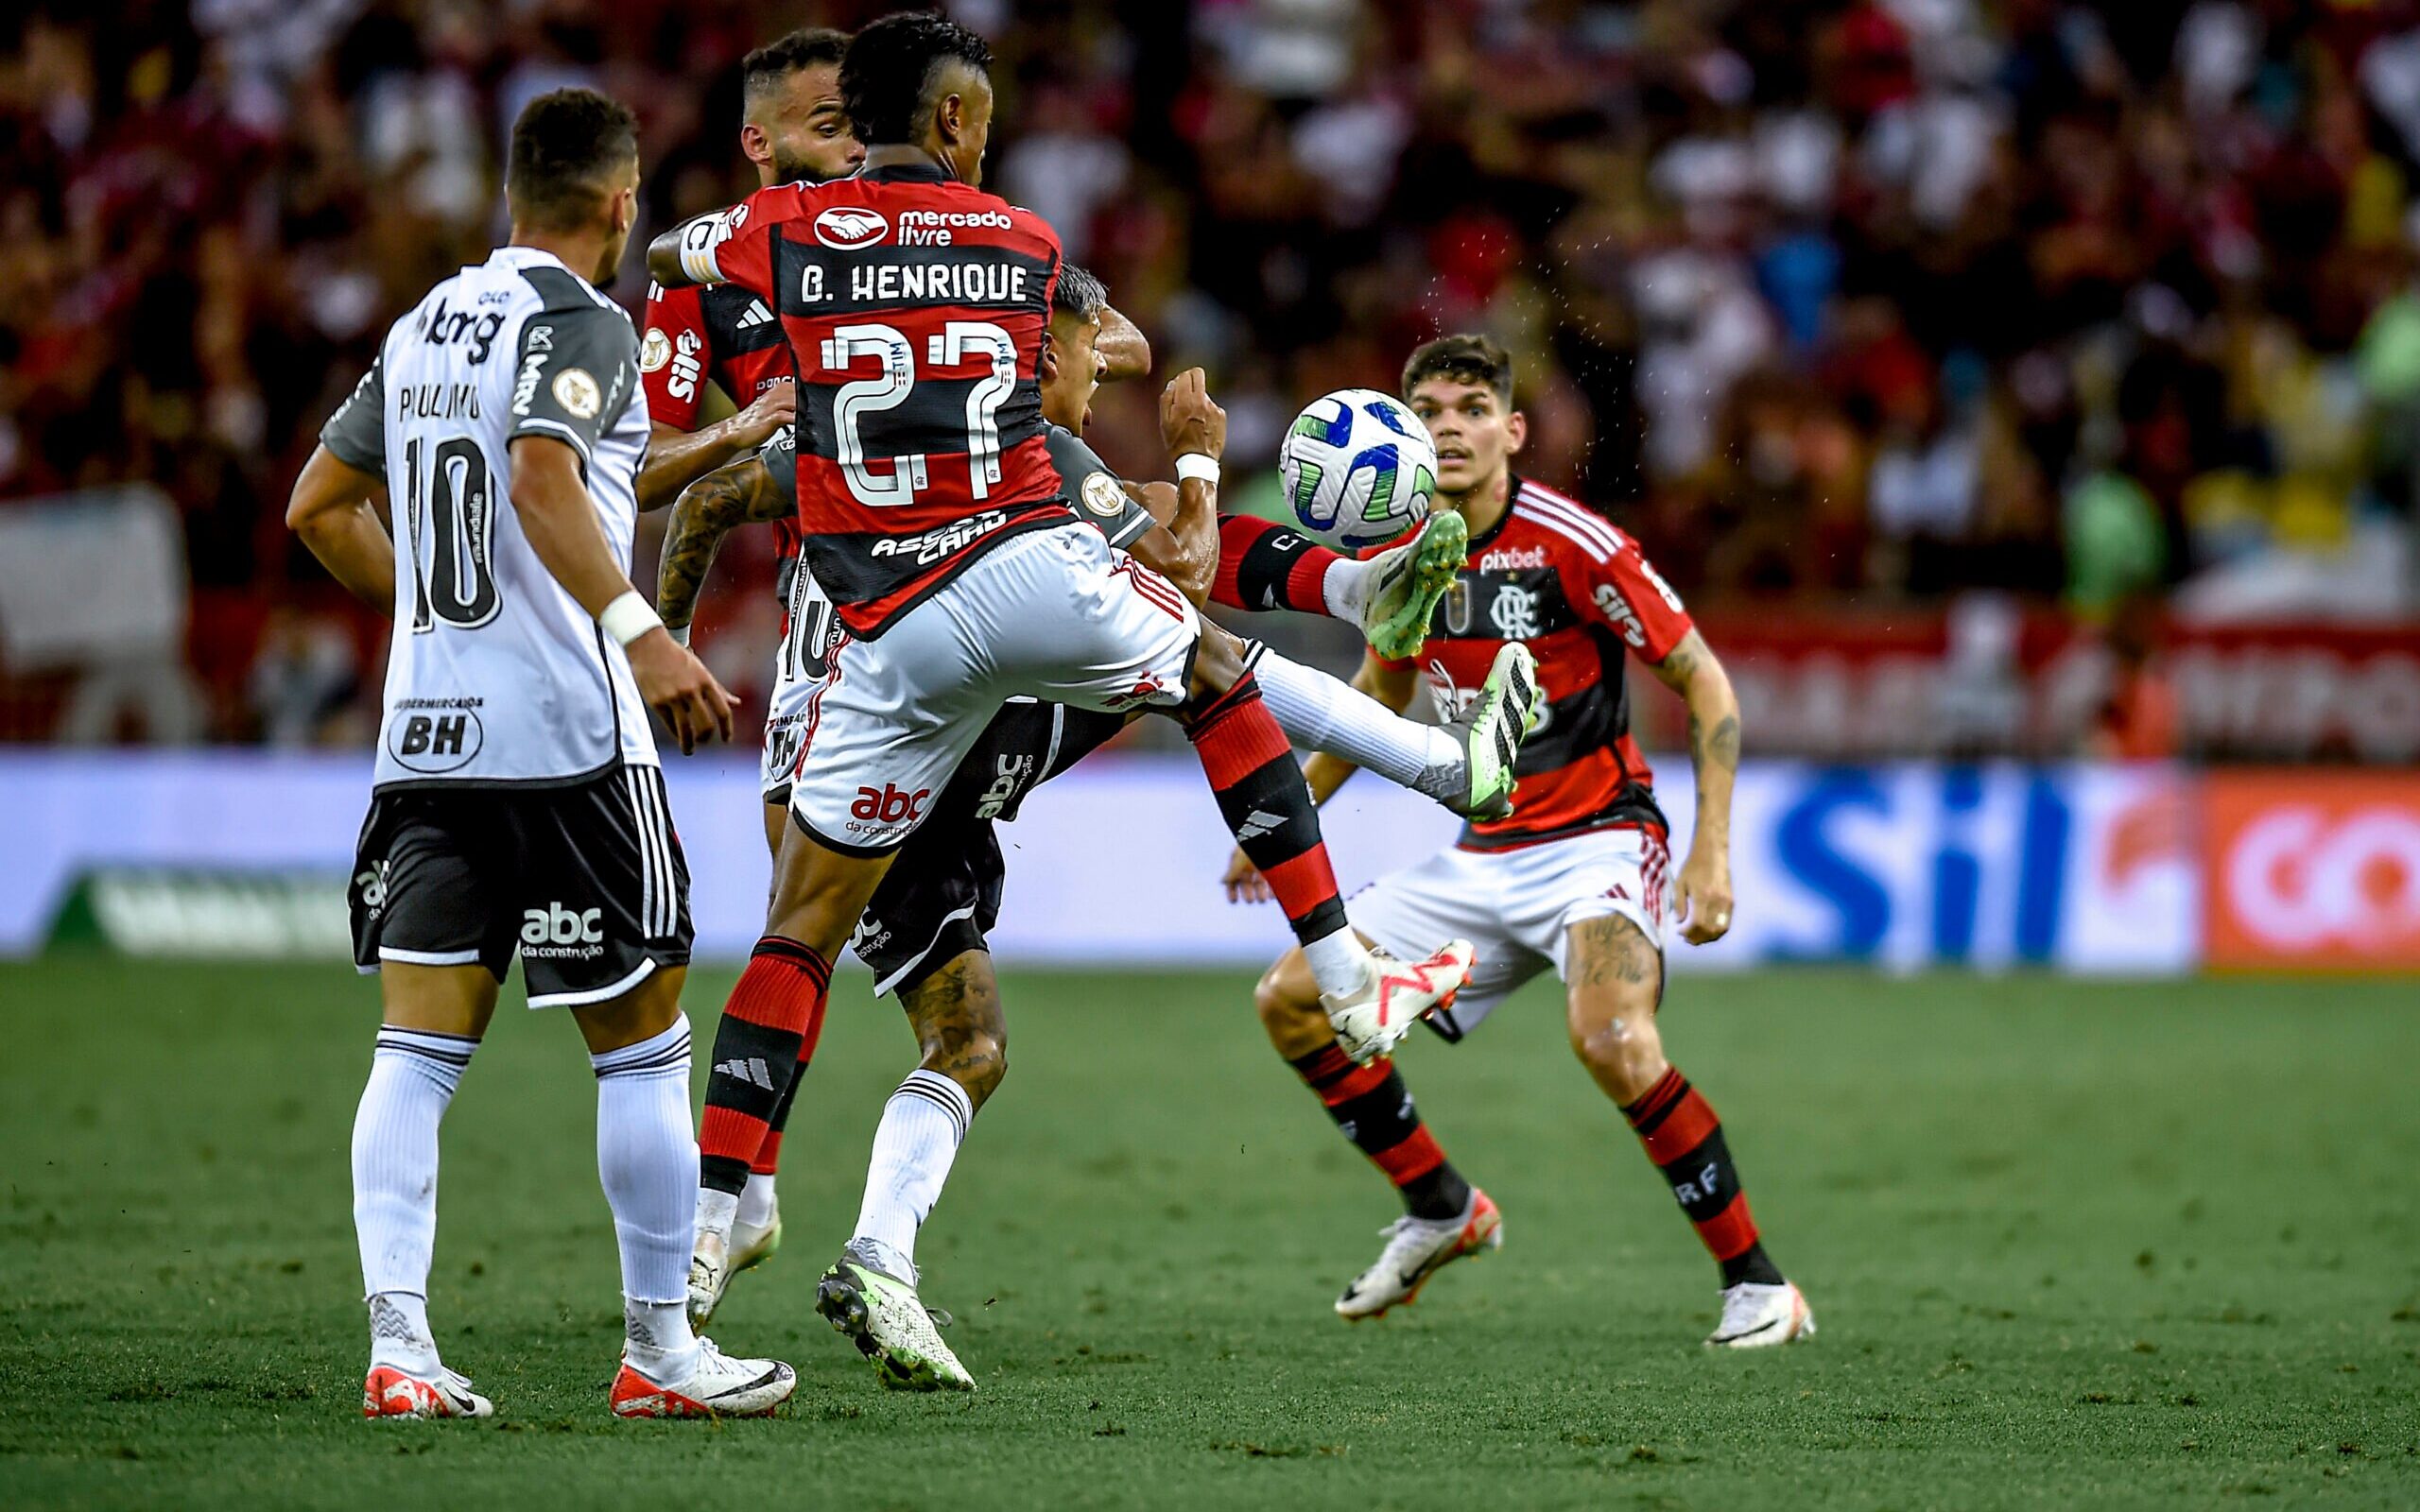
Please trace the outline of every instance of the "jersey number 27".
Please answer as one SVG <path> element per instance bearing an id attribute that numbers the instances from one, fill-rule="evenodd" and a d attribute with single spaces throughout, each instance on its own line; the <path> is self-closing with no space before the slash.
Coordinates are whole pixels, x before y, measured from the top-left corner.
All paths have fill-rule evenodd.
<path id="1" fill-rule="evenodd" d="M 838 325 L 820 345 L 824 370 L 844 374 L 869 357 L 881 366 L 879 375 L 852 378 L 840 386 L 833 403 L 838 459 L 851 495 L 861 505 L 876 507 L 912 506 L 919 491 L 930 486 L 925 454 L 878 455 L 872 460 L 891 464 L 887 473 L 871 465 L 861 427 L 867 419 L 906 404 L 917 383 L 916 354 L 911 338 L 891 325 L 869 322 Z M 928 368 L 953 368 L 988 358 L 991 371 L 969 391 L 965 408 L 966 449 L 973 500 L 982 501 L 1002 477 L 998 411 L 1017 386 L 1017 352 L 1011 335 L 995 323 L 952 320 L 925 341 L 925 366 Z"/>

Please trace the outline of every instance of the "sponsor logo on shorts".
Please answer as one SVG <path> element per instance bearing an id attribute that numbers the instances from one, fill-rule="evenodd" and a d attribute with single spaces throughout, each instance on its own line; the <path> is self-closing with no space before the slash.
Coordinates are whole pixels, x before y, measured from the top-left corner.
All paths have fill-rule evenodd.
<path id="1" fill-rule="evenodd" d="M 389 894 L 389 862 L 383 858 L 355 874 L 352 881 L 364 911 L 373 919 L 382 912 Z"/>
<path id="2" fill-rule="evenodd" d="M 995 757 L 995 776 L 978 801 L 974 816 L 979 819 L 994 819 L 1016 800 L 1034 776 L 1036 765 L 1034 758 L 1028 753 Z"/>
<path id="3" fill-rule="evenodd" d="M 911 793 L 887 782 L 881 787 L 860 786 L 850 809 L 851 820 L 843 827 L 862 843 L 877 846 L 903 838 L 921 818 L 931 790 L 924 787 Z"/>
<path id="4" fill-rule="evenodd" d="M 1104 698 L 1104 708 L 1109 712 L 1120 712 L 1165 699 L 1171 691 L 1171 685 L 1165 679 L 1155 673 L 1148 675 L 1138 681 L 1129 691 Z"/>
<path id="5" fill-rule="evenodd" d="M 600 908 L 574 909 L 555 901 L 544 907 L 526 910 L 520 940 L 525 958 L 590 960 L 602 955 L 604 948 Z"/>

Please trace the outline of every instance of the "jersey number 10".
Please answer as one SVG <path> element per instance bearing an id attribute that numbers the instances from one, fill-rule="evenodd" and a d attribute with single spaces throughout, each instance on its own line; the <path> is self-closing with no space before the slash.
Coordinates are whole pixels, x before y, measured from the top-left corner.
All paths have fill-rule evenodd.
<path id="1" fill-rule="evenodd" d="M 914 345 L 908 335 L 887 323 L 839 324 L 821 345 L 821 367 L 829 372 L 846 372 L 867 357 L 880 363 L 878 376 L 852 378 L 840 386 L 833 403 L 837 457 L 849 491 L 859 504 L 874 507 L 909 506 L 929 483 L 926 454 L 878 455 L 872 460 L 890 464 L 887 473 L 871 467 L 861 428 L 866 419 L 906 404 L 917 381 Z M 988 357 L 991 371 L 969 391 L 965 411 L 966 451 L 973 500 L 981 501 L 1003 477 L 997 412 L 1017 387 L 1017 352 L 1011 335 L 995 323 L 954 320 L 926 339 L 925 367 L 953 368 Z"/>
<path id="2" fill-rule="evenodd" d="M 496 617 L 500 605 L 492 561 L 494 500 L 492 472 L 475 439 L 458 435 L 434 443 L 425 469 L 423 462 L 424 438 L 415 437 L 406 441 L 407 525 L 413 562 L 411 629 L 417 634 L 430 631 L 438 618 L 458 628 L 477 628 Z"/>

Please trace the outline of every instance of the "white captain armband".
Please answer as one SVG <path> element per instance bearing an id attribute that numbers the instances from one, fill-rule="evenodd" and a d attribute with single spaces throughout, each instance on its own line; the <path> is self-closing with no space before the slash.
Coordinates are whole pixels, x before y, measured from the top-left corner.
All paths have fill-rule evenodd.
<path id="1" fill-rule="evenodd" d="M 716 214 L 698 217 L 682 227 L 680 246 L 680 263 L 683 275 L 698 284 L 722 283 L 715 249 L 731 238 L 732 229 L 724 214 Z"/>

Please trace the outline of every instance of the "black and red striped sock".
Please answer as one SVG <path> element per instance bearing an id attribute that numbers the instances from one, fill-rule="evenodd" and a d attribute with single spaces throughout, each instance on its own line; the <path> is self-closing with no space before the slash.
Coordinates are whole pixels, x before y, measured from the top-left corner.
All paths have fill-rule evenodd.
<path id="1" fill-rule="evenodd" d="M 1253 611 L 1289 610 L 1319 615 L 1328 614 L 1323 587 L 1328 569 L 1341 558 L 1339 554 L 1299 533 L 1270 521 L 1245 515 L 1224 515 L 1219 518 L 1220 557 L 1209 595 L 1215 604 Z"/>
<path id="2" fill-rule="evenodd" d="M 769 1131 L 769 1123 L 794 1080 L 806 1024 L 821 1020 L 831 967 L 820 954 L 800 942 L 775 935 L 760 938 L 729 998 L 717 1029 L 699 1138 L 700 1187 L 735 1194 L 740 1193 Z"/>
<path id="3" fill-rule="evenodd" d="M 1669 1068 L 1643 1096 L 1621 1109 L 1641 1140 L 1648 1156 L 1670 1184 L 1679 1205 L 1721 1269 L 1724 1288 L 1746 1282 L 1779 1284 L 1784 1277 L 1765 1253 L 1719 1120 L 1710 1106 L 1675 1068 Z"/>
<path id="4" fill-rule="evenodd" d="M 793 1074 L 781 1095 L 768 1122 L 768 1130 L 749 1169 L 751 1176 L 772 1176 L 777 1173 L 786 1125 L 818 1045 L 825 1016 L 826 997 L 817 997 L 800 1040 Z"/>
<path id="5" fill-rule="evenodd" d="M 1226 692 L 1187 712 L 1187 732 L 1238 846 L 1270 885 L 1299 940 L 1306 945 L 1344 931 L 1347 918 L 1321 834 L 1317 811 L 1286 736 L 1265 705 L 1254 679 L 1248 671 Z"/>
<path id="6" fill-rule="evenodd" d="M 1394 1184 L 1413 1217 L 1442 1219 L 1460 1216 L 1469 1205 L 1471 1189 L 1424 1125 L 1407 1088 L 1390 1057 L 1357 1066 L 1338 1043 L 1331 1043 L 1289 1062 L 1345 1134 Z"/>

